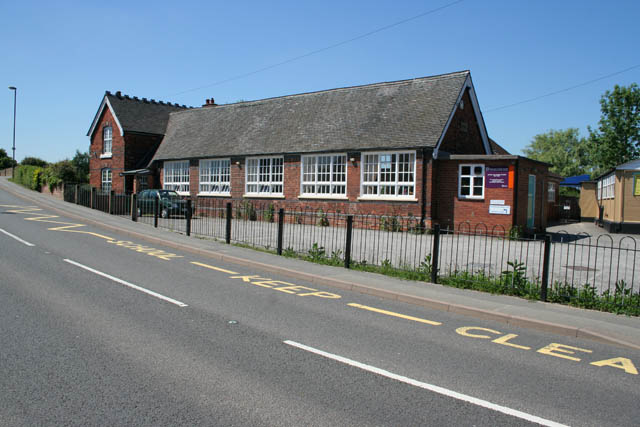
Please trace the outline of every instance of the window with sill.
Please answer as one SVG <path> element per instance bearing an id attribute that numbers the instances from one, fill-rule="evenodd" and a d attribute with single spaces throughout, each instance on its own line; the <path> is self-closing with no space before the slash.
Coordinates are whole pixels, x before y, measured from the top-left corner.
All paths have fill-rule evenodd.
<path id="1" fill-rule="evenodd" d="M 598 181 L 598 185 L 597 192 L 598 200 L 609 199 L 613 199 L 615 196 L 615 174 L 613 173 Z"/>
<path id="2" fill-rule="evenodd" d="M 230 159 L 212 159 L 210 160 L 200 160 L 199 167 L 199 194 L 208 195 L 230 195 Z"/>
<path id="3" fill-rule="evenodd" d="M 459 178 L 458 195 L 460 198 L 475 199 L 484 199 L 484 193 L 485 171 L 485 166 L 481 164 L 461 164 L 459 167 Z"/>
<path id="4" fill-rule="evenodd" d="M 346 195 L 346 155 L 339 154 L 337 155 L 302 156 L 302 164 L 301 195 L 306 196 L 333 197 Z"/>
<path id="5" fill-rule="evenodd" d="M 248 158 L 246 164 L 246 183 L 245 192 L 247 195 L 268 196 L 279 196 L 283 195 L 283 186 L 284 164 L 283 157 L 262 157 L 258 158 Z"/>
<path id="6" fill-rule="evenodd" d="M 382 152 L 380 153 L 363 153 L 361 165 L 361 196 L 366 197 L 388 197 L 392 198 L 415 197 L 415 152 Z"/>
<path id="7" fill-rule="evenodd" d="M 111 126 L 107 126 L 103 128 L 103 154 L 111 154 L 112 150 L 112 128 Z"/>
<path id="8" fill-rule="evenodd" d="M 189 161 L 173 161 L 164 163 L 163 178 L 163 189 L 176 191 L 180 194 L 188 194 L 190 190 L 189 179 Z"/>
<path id="9" fill-rule="evenodd" d="M 111 191 L 112 187 L 112 170 L 110 169 L 102 169 L 101 174 L 101 190 L 106 193 Z"/>

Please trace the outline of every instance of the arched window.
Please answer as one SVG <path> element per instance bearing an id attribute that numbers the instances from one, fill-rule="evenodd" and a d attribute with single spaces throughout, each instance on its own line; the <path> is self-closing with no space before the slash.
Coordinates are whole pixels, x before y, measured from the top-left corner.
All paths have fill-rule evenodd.
<path id="1" fill-rule="evenodd" d="M 112 151 L 112 128 L 111 126 L 107 126 L 103 128 L 103 153 L 106 154 L 110 154 Z"/>

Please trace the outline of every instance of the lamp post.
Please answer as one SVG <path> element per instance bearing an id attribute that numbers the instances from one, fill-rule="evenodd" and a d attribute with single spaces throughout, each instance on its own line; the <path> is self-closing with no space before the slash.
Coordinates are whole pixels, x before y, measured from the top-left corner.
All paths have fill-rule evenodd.
<path id="1" fill-rule="evenodd" d="M 12 179 L 14 179 L 15 169 L 15 139 L 16 117 L 16 104 L 17 92 L 17 88 L 13 86 L 9 86 L 8 89 L 13 91 L 14 93 L 14 106 L 13 127 L 13 144 L 12 151 L 13 149 L 12 160 L 13 160 L 12 165 Z"/>

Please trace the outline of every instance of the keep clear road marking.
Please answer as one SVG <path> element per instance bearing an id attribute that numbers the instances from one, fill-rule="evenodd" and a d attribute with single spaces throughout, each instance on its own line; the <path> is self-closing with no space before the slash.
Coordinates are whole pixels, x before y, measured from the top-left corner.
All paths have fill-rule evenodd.
<path id="1" fill-rule="evenodd" d="M 225 273 L 234 275 L 239 274 L 239 273 L 224 269 L 206 264 L 205 264 L 198 262 L 193 262 L 192 260 L 191 264 L 197 265 L 206 268 Z"/>
<path id="2" fill-rule="evenodd" d="M 417 387 L 449 397 L 502 413 L 545 426 L 561 427 L 566 425 L 513 409 L 460 393 L 441 387 L 419 381 L 406 377 L 369 365 L 364 364 L 353 360 L 298 343 L 293 341 L 287 340 L 285 344 L 334 360 L 345 364 Z"/>
<path id="3" fill-rule="evenodd" d="M 188 305 L 184 303 L 136 285 L 130 283 L 123 280 L 99 271 L 84 265 L 68 259 L 63 260 L 68 263 L 76 266 L 116 282 L 123 285 L 147 294 L 176 305 L 180 307 L 187 307 Z"/>
<path id="4" fill-rule="evenodd" d="M 0 228 L 0 232 L 1 232 L 10 237 L 25 245 L 30 247 L 34 247 L 35 245 L 24 240 L 4 230 Z"/>
<path id="5" fill-rule="evenodd" d="M 349 303 L 348 306 L 362 309 L 386 315 L 400 318 L 437 326 L 442 324 L 441 322 L 433 321 L 402 314 L 389 311 L 372 307 L 359 304 L 355 303 Z"/>

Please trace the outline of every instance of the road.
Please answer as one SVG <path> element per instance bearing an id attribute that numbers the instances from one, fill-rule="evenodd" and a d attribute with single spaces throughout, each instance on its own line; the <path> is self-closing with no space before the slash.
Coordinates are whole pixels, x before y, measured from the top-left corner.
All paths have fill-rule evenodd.
<path id="1" fill-rule="evenodd" d="M 0 194 L 0 425 L 425 425 L 636 425 L 639 418 L 640 376 L 633 372 L 640 366 L 640 352 L 423 308 L 298 281 L 234 264 L 228 264 L 140 241 L 45 211 L 5 192 Z"/>

